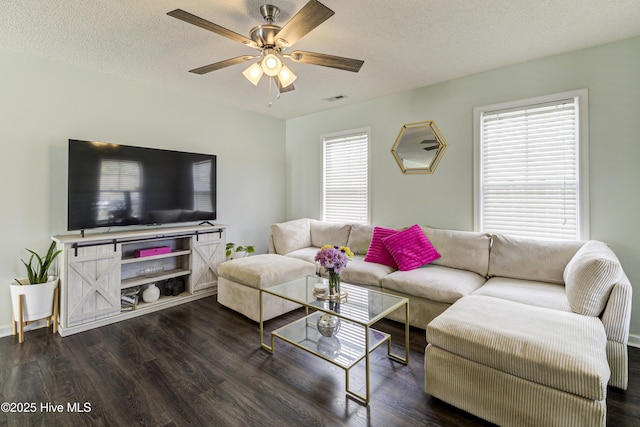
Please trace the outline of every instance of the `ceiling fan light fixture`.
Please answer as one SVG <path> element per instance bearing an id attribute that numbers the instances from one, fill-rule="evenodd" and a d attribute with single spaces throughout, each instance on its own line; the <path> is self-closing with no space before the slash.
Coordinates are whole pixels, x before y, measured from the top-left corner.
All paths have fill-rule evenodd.
<path id="1" fill-rule="evenodd" d="M 265 74 L 271 77 L 278 75 L 281 70 L 283 65 L 281 60 L 277 57 L 272 49 L 265 49 L 264 53 L 266 54 L 263 59 L 261 65 L 263 70 Z"/>
<path id="2" fill-rule="evenodd" d="M 259 63 L 254 63 L 245 70 L 243 74 L 253 85 L 257 86 L 263 74 L 263 71 Z"/>
<path id="3" fill-rule="evenodd" d="M 297 78 L 297 77 L 287 66 L 283 64 L 281 69 L 279 73 L 278 74 L 278 78 L 283 88 L 288 86 L 294 82 Z"/>

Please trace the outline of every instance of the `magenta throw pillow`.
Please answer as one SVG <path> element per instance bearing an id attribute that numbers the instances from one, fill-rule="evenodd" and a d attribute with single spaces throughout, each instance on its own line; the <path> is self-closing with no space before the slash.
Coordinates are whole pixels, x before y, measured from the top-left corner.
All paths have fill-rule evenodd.
<path id="1" fill-rule="evenodd" d="M 393 258 L 383 243 L 382 239 L 397 233 L 399 232 L 396 230 L 375 226 L 373 230 L 370 244 L 364 259 L 364 261 L 386 265 L 395 269 L 398 268 Z"/>
<path id="2" fill-rule="evenodd" d="M 409 271 L 422 266 L 440 258 L 441 256 L 425 235 L 419 225 L 416 224 L 407 229 L 386 237 L 382 239 L 383 244 L 390 254 L 397 265 L 399 270 L 404 271 Z"/>

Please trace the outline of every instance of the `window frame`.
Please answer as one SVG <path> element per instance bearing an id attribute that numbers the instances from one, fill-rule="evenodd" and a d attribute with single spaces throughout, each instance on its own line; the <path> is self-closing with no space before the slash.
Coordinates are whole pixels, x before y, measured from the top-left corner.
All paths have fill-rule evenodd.
<path id="1" fill-rule="evenodd" d="M 589 197 L 589 135 L 588 112 L 588 89 L 581 89 L 518 100 L 477 107 L 473 108 L 473 119 L 474 169 L 473 173 L 474 179 L 474 190 L 473 188 L 474 206 L 473 218 L 475 231 L 483 231 L 482 226 L 483 214 L 482 210 L 483 202 L 482 176 L 483 172 L 482 157 L 483 152 L 482 129 L 482 118 L 485 113 L 503 110 L 520 108 L 524 109 L 535 105 L 560 101 L 570 98 L 577 98 L 576 118 L 576 128 L 578 136 L 577 151 L 578 166 L 577 181 L 577 224 L 576 229 L 577 233 L 576 240 L 588 240 L 590 232 Z"/>
<path id="2" fill-rule="evenodd" d="M 366 193 L 367 197 L 366 206 L 366 220 L 362 224 L 371 224 L 371 127 L 365 127 L 323 134 L 319 138 L 320 143 L 319 146 L 321 167 L 320 168 L 320 207 L 319 218 L 324 221 L 327 221 L 325 213 L 326 212 L 325 187 L 325 174 L 326 170 L 325 163 L 325 140 L 330 139 L 339 138 L 362 133 L 366 134 L 367 144 L 367 160 Z M 347 220 L 341 220 L 344 222 L 352 222 Z"/>

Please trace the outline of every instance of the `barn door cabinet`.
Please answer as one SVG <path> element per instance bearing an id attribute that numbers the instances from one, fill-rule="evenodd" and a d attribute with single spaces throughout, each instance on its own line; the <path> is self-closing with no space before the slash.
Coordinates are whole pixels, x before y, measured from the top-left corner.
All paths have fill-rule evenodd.
<path id="1" fill-rule="evenodd" d="M 62 235 L 52 237 L 63 254 L 57 258 L 60 281 L 60 311 L 59 332 L 62 337 L 212 295 L 217 292 L 218 266 L 225 258 L 226 226 L 201 225 L 196 226 L 172 227 L 86 235 Z M 152 282 L 163 288 L 173 278 L 184 284 L 184 290 L 178 294 L 162 295 L 156 302 L 142 302 L 142 290 Z M 122 306 L 121 294 L 138 290 L 140 300 L 134 308 Z"/>

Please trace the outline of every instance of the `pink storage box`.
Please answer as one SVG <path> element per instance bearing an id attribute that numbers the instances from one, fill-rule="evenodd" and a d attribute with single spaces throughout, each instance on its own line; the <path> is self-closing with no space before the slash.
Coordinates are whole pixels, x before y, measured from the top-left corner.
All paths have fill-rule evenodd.
<path id="1" fill-rule="evenodd" d="M 135 250 L 135 256 L 138 257 L 145 257 L 163 254 L 170 253 L 171 253 L 171 247 L 167 246 L 162 246 L 160 247 L 155 247 L 151 248 L 139 249 Z"/>

